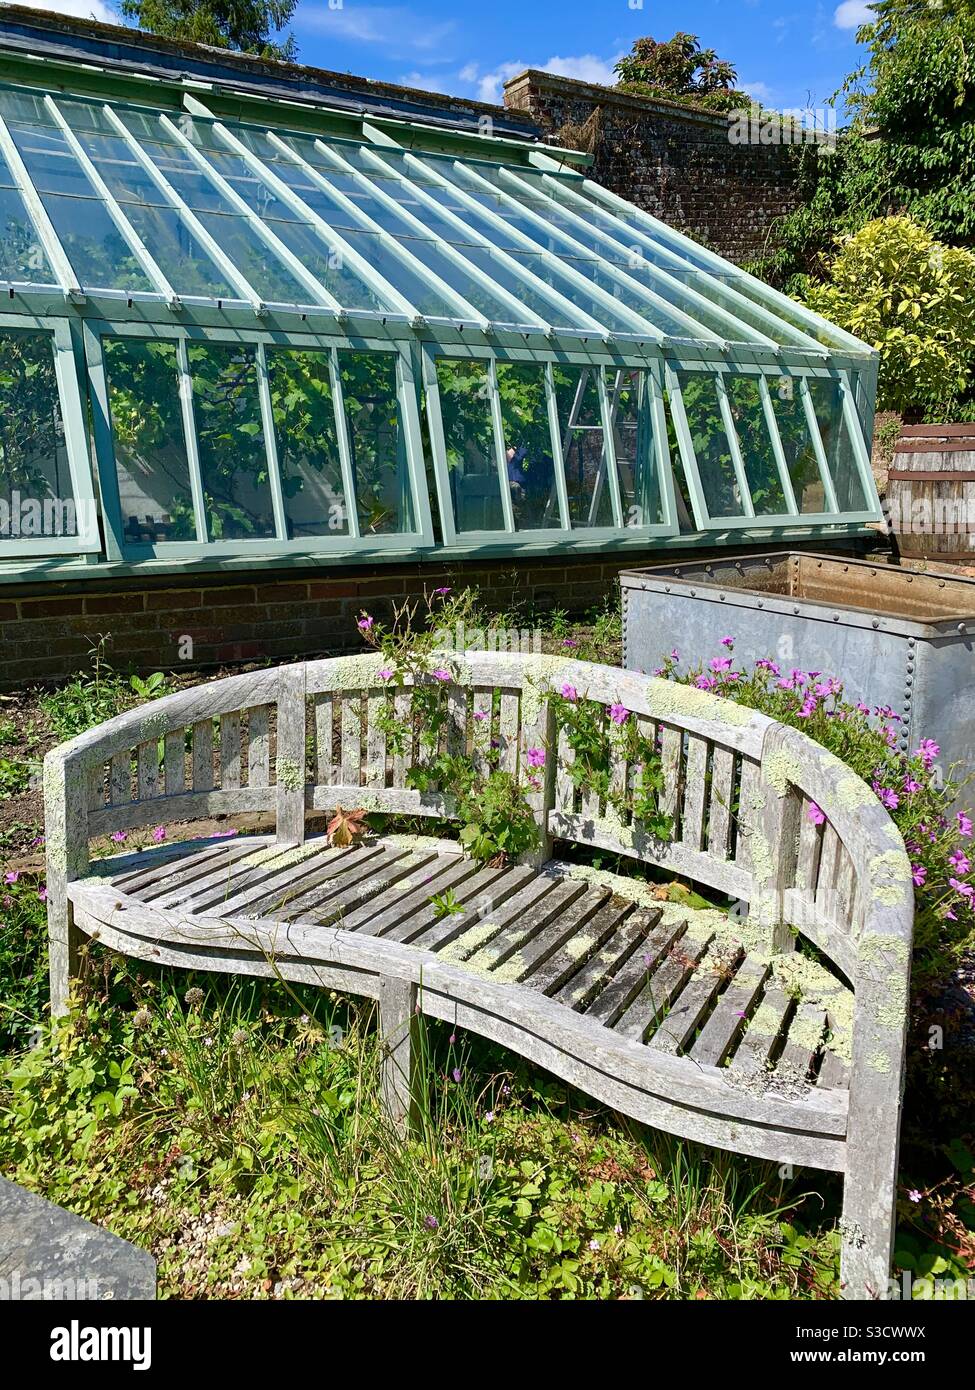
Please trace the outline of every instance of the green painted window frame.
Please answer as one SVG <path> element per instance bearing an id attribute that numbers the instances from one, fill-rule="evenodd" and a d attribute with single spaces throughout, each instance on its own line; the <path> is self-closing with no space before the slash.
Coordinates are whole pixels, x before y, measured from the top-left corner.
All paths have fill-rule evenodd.
<path id="1" fill-rule="evenodd" d="M 196 559 L 211 555 L 256 554 L 272 556 L 297 552 L 344 555 L 433 546 L 433 535 L 412 356 L 407 346 L 367 338 L 341 340 L 320 335 L 274 334 L 256 329 L 242 331 L 184 326 L 146 331 L 148 326 L 101 320 L 84 324 L 96 459 L 104 509 L 107 556 L 113 560 L 166 559 Z M 196 541 L 131 543 L 124 534 L 103 342 L 106 337 L 172 343 L 177 344 L 184 437 L 189 465 L 197 534 Z M 218 540 L 208 539 L 188 355 L 189 346 L 200 342 L 255 347 L 261 407 L 262 431 L 270 481 L 275 527 L 274 538 Z M 268 348 L 314 351 L 329 355 L 335 425 L 349 526 L 348 533 L 288 539 L 287 528 L 266 361 Z M 344 351 L 379 352 L 395 360 L 397 397 L 406 446 L 406 457 L 415 530 L 380 535 L 361 536 L 353 484 L 352 462 L 337 353 Z"/>
<path id="2" fill-rule="evenodd" d="M 444 544 L 495 544 L 503 537 L 513 548 L 560 540 L 569 544 L 574 538 L 613 540 L 622 536 L 651 538 L 677 535 L 678 527 L 674 484 L 663 404 L 661 363 L 648 360 L 628 367 L 609 357 L 572 360 L 532 351 L 510 353 L 472 346 L 466 353 L 425 343 L 422 350 L 424 386 L 434 473 Z M 439 379 L 435 363 L 440 359 L 456 362 L 482 361 L 488 366 L 486 408 L 492 415 L 494 447 L 505 526 L 503 530 L 458 531 L 454 514 L 444 433 Z M 559 507 L 560 525 L 551 527 L 517 530 L 514 521 L 507 486 L 505 448 L 496 368 L 498 363 L 533 364 L 544 368 L 550 445 Z M 597 371 L 604 450 L 615 523 L 611 526 L 574 527 L 570 522 L 561 427 L 558 417 L 553 374 L 554 365 Z M 654 443 L 653 462 L 663 513 L 662 522 L 639 526 L 627 525 L 623 517 L 613 426 L 605 382 L 605 371 L 618 366 L 622 370 L 643 370 L 653 393 Z"/>
<path id="3" fill-rule="evenodd" d="M 43 333 L 50 336 L 61 415 L 64 428 L 65 449 L 76 512 L 77 532 L 75 536 L 22 537 L 17 539 L 0 537 L 0 559 L 36 557 L 97 555 L 103 550 L 98 521 L 98 506 L 92 479 L 92 471 L 86 415 L 80 385 L 83 347 L 69 320 L 56 317 L 0 314 L 0 333 Z"/>
<path id="4" fill-rule="evenodd" d="M 789 379 L 796 382 L 803 400 L 807 424 L 825 496 L 835 500 L 834 483 L 815 411 L 806 383 L 814 376 L 838 382 L 843 396 L 843 417 L 851 439 L 858 476 L 865 498 L 876 496 L 876 485 L 856 403 L 856 394 L 846 370 L 821 367 L 800 370 L 728 363 L 668 362 L 665 372 L 670 409 L 696 524 L 701 531 L 752 530 L 789 524 L 870 523 L 884 520 L 880 506 L 853 512 L 835 509 L 818 512 L 801 512 L 796 505 L 789 472 L 771 400 L 769 383 Z M 709 375 L 716 379 L 723 424 L 741 496 L 749 498 L 741 515 L 712 514 L 700 471 L 678 373 Z M 724 377 L 757 376 L 761 384 L 766 429 L 771 443 L 784 496 L 792 508 L 778 513 L 754 513 L 744 460 L 730 410 Z"/>

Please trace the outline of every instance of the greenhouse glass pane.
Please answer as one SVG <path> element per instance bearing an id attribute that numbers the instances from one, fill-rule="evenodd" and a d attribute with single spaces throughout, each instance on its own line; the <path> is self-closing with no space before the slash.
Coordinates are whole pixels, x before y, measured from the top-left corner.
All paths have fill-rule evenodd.
<path id="1" fill-rule="evenodd" d="M 759 379 L 755 376 L 725 376 L 724 380 L 753 504 L 756 515 L 783 514 L 787 508 L 761 398 Z"/>
<path id="2" fill-rule="evenodd" d="M 561 434 L 569 506 L 570 524 L 574 527 L 607 527 L 615 525 L 608 474 L 609 461 L 605 444 L 598 384 L 598 369 L 566 367 L 556 363 L 553 367 L 558 418 Z"/>
<path id="3" fill-rule="evenodd" d="M 129 204 L 124 209 L 127 218 L 157 264 L 178 295 L 240 301 L 241 295 L 219 271 L 177 209 L 172 207 Z"/>
<path id="4" fill-rule="evenodd" d="M 339 361 L 346 418 L 350 444 L 357 511 L 362 535 L 402 534 L 416 531 L 408 461 L 406 433 L 398 401 L 395 358 L 391 353 L 339 352 Z"/>
<path id="5" fill-rule="evenodd" d="M 56 281 L 36 231 L 6 163 L 0 155 L 0 279 L 7 281 L 55 285 Z"/>
<path id="6" fill-rule="evenodd" d="M 561 526 L 545 384 L 545 366 L 536 363 L 524 364 L 498 362 L 496 366 L 508 482 L 516 530 L 530 530 Z"/>
<path id="7" fill-rule="evenodd" d="M 328 353 L 318 351 L 276 350 L 268 352 L 267 362 L 276 440 L 289 539 L 311 536 L 347 535 L 349 530 L 348 509 L 341 469 Z"/>
<path id="8" fill-rule="evenodd" d="M 11 124 L 10 132 L 59 239 L 82 287 L 150 292 L 155 290 L 122 236 L 103 201 L 97 195 L 60 130 L 31 131 Z"/>
<path id="9" fill-rule="evenodd" d="M 524 324 L 532 321 L 532 315 L 527 308 L 520 310 L 514 306 L 510 306 L 484 287 L 460 266 L 446 256 L 434 241 L 412 238 L 408 239 L 397 239 L 399 244 L 406 252 L 425 265 L 441 280 L 470 303 L 483 317 L 495 323 L 513 323 Z M 460 307 L 453 311 L 455 316 L 460 316 Z M 459 248 L 462 252 L 467 248 Z"/>
<path id="10" fill-rule="evenodd" d="M 595 316 L 595 305 L 579 306 L 581 313 L 573 313 L 571 308 L 557 303 L 501 259 L 491 247 L 464 246 L 464 255 L 525 306 L 528 313 L 526 322 L 540 321 L 554 326 L 585 332 L 596 332 L 584 323 L 583 314 L 591 310 Z M 542 263 L 542 258 L 531 255 L 518 257 L 518 264 L 531 276 Z M 577 289 L 571 302 L 576 305 L 578 298 Z M 605 316 L 597 322 L 607 323 Z M 544 281 L 547 277 L 543 274 L 539 277 Z"/>
<path id="11" fill-rule="evenodd" d="M 504 531 L 505 526 L 492 416 L 489 365 L 485 360 L 456 361 L 439 358 L 436 363 L 451 500 L 457 532 Z"/>
<path id="12" fill-rule="evenodd" d="M 624 526 L 635 528 L 663 524 L 663 514 L 656 460 L 652 384 L 649 374 L 643 371 L 606 368 L 606 382 L 609 402 L 614 425 L 613 436 L 620 487 Z"/>
<path id="13" fill-rule="evenodd" d="M 713 518 L 742 516 L 744 512 L 739 487 L 734 470 L 732 451 L 723 421 L 716 378 L 708 373 L 692 373 L 680 372 L 678 376 L 706 508 L 709 515 Z"/>
<path id="14" fill-rule="evenodd" d="M 52 334 L 38 332 L 0 334 L 0 544 L 3 539 L 25 539 L 78 534 L 79 528 L 57 385 Z"/>
<path id="15" fill-rule="evenodd" d="M 236 269 L 264 301 L 306 304 L 314 300 L 313 292 L 299 281 L 279 259 L 273 249 L 254 230 L 242 216 L 231 214 L 197 213 L 199 220 Z"/>
<path id="16" fill-rule="evenodd" d="M 109 391 L 109 404 L 124 533 L 129 543 L 161 543 L 196 540 L 197 536 L 180 399 L 177 346 L 172 342 L 103 338 L 102 344 Z"/>
<path id="17" fill-rule="evenodd" d="M 193 386 L 194 413 L 209 537 L 212 541 L 269 538 L 275 535 L 268 465 L 262 426 L 255 350 L 244 346 L 194 343 L 188 349 Z"/>
<path id="18" fill-rule="evenodd" d="M 675 485 L 675 500 L 679 533 L 692 533 L 698 530 L 694 517 L 684 458 L 680 448 L 674 421 L 673 405 L 669 394 L 664 391 L 664 402 L 667 425 L 669 451 L 672 473 Z"/>
<path id="19" fill-rule="evenodd" d="M 852 441 L 843 406 L 843 393 L 839 379 L 811 377 L 808 381 L 830 474 L 833 480 L 838 510 L 855 512 L 871 509 L 860 478 Z"/>
<path id="20" fill-rule="evenodd" d="M 771 398 L 781 440 L 798 508 L 801 514 L 818 514 L 829 510 L 798 379 L 787 376 L 769 379 Z"/>

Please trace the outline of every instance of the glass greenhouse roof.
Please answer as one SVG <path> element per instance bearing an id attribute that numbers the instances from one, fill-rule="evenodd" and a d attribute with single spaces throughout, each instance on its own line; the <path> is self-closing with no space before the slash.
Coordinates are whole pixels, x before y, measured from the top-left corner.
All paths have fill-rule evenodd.
<path id="1" fill-rule="evenodd" d="M 289 129 L 287 105 L 268 103 L 274 127 L 223 118 L 192 95 L 167 108 L 0 85 L 0 458 L 0 558 L 94 553 L 116 563 L 296 551 L 401 552 L 631 543 L 678 536 L 859 524 L 881 517 L 868 457 L 877 357 L 865 345 L 571 169 L 551 147 L 485 138 L 483 155 L 447 153 L 419 127 L 362 126 L 361 138 Z"/>

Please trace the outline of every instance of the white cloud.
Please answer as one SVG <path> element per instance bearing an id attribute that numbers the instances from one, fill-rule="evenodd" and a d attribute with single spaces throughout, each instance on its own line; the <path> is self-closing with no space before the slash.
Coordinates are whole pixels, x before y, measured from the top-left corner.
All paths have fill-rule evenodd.
<path id="1" fill-rule="evenodd" d="M 769 85 L 761 81 L 753 81 L 739 80 L 738 87 L 756 101 L 765 104 L 771 104 L 773 92 Z"/>
<path id="2" fill-rule="evenodd" d="M 329 38 L 421 53 L 437 50 L 456 29 L 454 20 L 434 25 L 413 9 L 395 6 L 365 6 L 357 3 L 333 9 L 321 0 L 317 4 L 301 4 L 294 18 L 294 28 L 324 35 Z"/>
<path id="3" fill-rule="evenodd" d="M 17 3 L 28 7 L 81 19 L 93 19 L 98 22 L 118 25 L 122 22 L 115 10 L 101 0 L 17 0 Z"/>
<path id="4" fill-rule="evenodd" d="M 519 59 L 502 63 L 490 72 L 481 73 L 477 63 L 468 63 L 457 75 L 460 81 L 473 86 L 476 90 L 472 94 L 483 102 L 496 104 L 501 101 L 504 83 L 530 67 L 554 74 L 587 82 L 610 86 L 615 84 L 616 76 L 612 67 L 620 55 L 606 61 L 591 53 L 579 56 L 553 57 L 542 63 L 530 63 Z"/>
<path id="5" fill-rule="evenodd" d="M 877 17 L 866 0 L 843 0 L 836 9 L 834 15 L 834 23 L 840 30 L 851 30 L 856 29 L 865 24 L 872 23 Z"/>

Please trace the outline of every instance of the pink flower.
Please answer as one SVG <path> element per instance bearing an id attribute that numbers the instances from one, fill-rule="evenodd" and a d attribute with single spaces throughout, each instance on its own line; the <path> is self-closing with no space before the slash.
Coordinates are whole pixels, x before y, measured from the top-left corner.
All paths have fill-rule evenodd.
<path id="1" fill-rule="evenodd" d="M 383 668 L 378 673 L 379 679 L 385 682 L 393 678 L 395 672 L 390 668 Z"/>
<path id="2" fill-rule="evenodd" d="M 778 677 L 781 673 L 781 668 L 773 661 L 767 658 L 763 658 L 756 661 L 755 665 L 756 669 L 760 669 L 768 671 L 774 676 Z"/>
<path id="3" fill-rule="evenodd" d="M 874 780 L 872 784 L 872 788 L 883 806 L 888 809 L 896 809 L 899 805 L 900 799 L 896 792 L 891 789 L 884 787 Z"/>
<path id="4" fill-rule="evenodd" d="M 116 831 L 109 837 L 113 842 L 119 844 L 124 843 L 127 839 L 127 834 L 123 831 Z"/>
<path id="5" fill-rule="evenodd" d="M 567 638 L 562 640 L 561 646 L 568 648 L 578 648 L 578 643 L 575 639 Z"/>
<path id="6" fill-rule="evenodd" d="M 949 885 L 961 896 L 970 901 L 975 894 L 975 890 L 971 885 L 960 880 L 954 877 L 949 877 Z"/>
<path id="7" fill-rule="evenodd" d="M 490 712 L 482 710 L 478 710 L 473 712 L 473 717 L 476 721 L 480 722 L 490 718 Z"/>
<path id="8" fill-rule="evenodd" d="M 448 670 L 441 668 L 437 668 L 431 672 L 433 678 L 441 682 L 448 682 L 452 679 L 451 674 Z"/>
<path id="9" fill-rule="evenodd" d="M 680 659 L 680 654 L 678 649 L 675 648 L 671 650 L 670 656 L 670 660 L 675 663 L 679 663 L 681 658 Z"/>
<path id="10" fill-rule="evenodd" d="M 236 837 L 239 833 L 238 829 L 234 828 L 231 828 L 226 830 L 215 832 L 212 838 L 227 838 Z"/>
<path id="11" fill-rule="evenodd" d="M 541 768 L 545 765 L 546 757 L 545 749 L 539 748 L 529 748 L 526 752 L 526 762 L 529 767 L 534 768 Z"/>
<path id="12" fill-rule="evenodd" d="M 818 710 L 818 703 L 814 695 L 810 692 L 805 697 L 802 705 L 797 712 L 798 718 L 809 718 Z"/>
<path id="13" fill-rule="evenodd" d="M 912 876 L 915 886 L 922 887 L 925 883 L 928 871 L 926 867 L 915 863 L 912 867 Z"/>
<path id="14" fill-rule="evenodd" d="M 913 1203 L 919 1203 L 922 1199 L 922 1193 L 916 1189 L 912 1189 L 907 1193 L 909 1200 Z"/>
<path id="15" fill-rule="evenodd" d="M 167 833 L 166 828 L 162 826 L 158 826 L 153 830 L 151 838 L 154 842 L 159 843 L 166 839 Z"/>
<path id="16" fill-rule="evenodd" d="M 949 857 L 949 862 L 956 871 L 960 874 L 966 874 L 970 872 L 971 868 L 971 863 L 967 855 L 959 849 L 953 852 Z"/>
<path id="17" fill-rule="evenodd" d="M 46 903 L 48 899 L 48 889 L 43 885 L 38 892 L 38 898 L 41 903 Z"/>
<path id="18" fill-rule="evenodd" d="M 860 714 L 865 716 L 869 716 L 870 712 L 869 706 L 868 706 L 861 701 L 857 701 L 855 707 Z"/>
<path id="19" fill-rule="evenodd" d="M 4 883 L 9 884 L 16 884 L 19 879 L 19 871 L 9 871 L 4 876 Z"/>
<path id="20" fill-rule="evenodd" d="M 964 838 L 971 838 L 973 830 L 972 820 L 963 812 L 959 812 L 955 814 L 959 833 Z"/>
<path id="21" fill-rule="evenodd" d="M 715 658 L 710 661 L 710 669 L 717 673 L 723 672 L 729 670 L 732 664 L 730 658 Z"/>
<path id="22" fill-rule="evenodd" d="M 695 679 L 694 684 L 697 688 L 708 691 L 715 689 L 718 683 L 715 677 L 706 676 L 702 674 Z"/>
<path id="23" fill-rule="evenodd" d="M 814 825 L 820 825 L 824 823 L 826 819 L 825 813 L 822 810 L 815 802 L 810 802 L 807 812 L 807 819 Z"/>
<path id="24" fill-rule="evenodd" d="M 374 620 L 372 616 L 368 615 L 363 615 L 363 617 L 358 620 L 357 625 L 358 629 L 364 633 L 368 633 L 374 625 Z"/>
<path id="25" fill-rule="evenodd" d="M 733 648 L 735 639 L 731 636 L 726 636 L 719 640 L 721 645 L 727 648 Z"/>
<path id="26" fill-rule="evenodd" d="M 930 770 L 941 751 L 939 745 L 934 741 L 930 739 L 922 739 L 914 755 L 921 760 L 925 769 Z"/>
<path id="27" fill-rule="evenodd" d="M 903 789 L 905 793 L 909 795 L 915 793 L 921 789 L 921 785 L 916 779 L 906 776 L 903 783 Z"/>
<path id="28" fill-rule="evenodd" d="M 617 702 L 608 707 L 608 711 L 611 719 L 615 724 L 620 725 L 624 724 L 628 720 L 630 712 L 625 706 Z"/>
<path id="29" fill-rule="evenodd" d="M 451 591 L 450 585 L 437 588 L 433 591 L 435 596 L 447 596 Z"/>
<path id="30" fill-rule="evenodd" d="M 559 692 L 563 698 L 570 702 L 575 703 L 578 699 L 578 693 L 575 687 L 569 683 L 565 683 L 561 687 Z"/>

